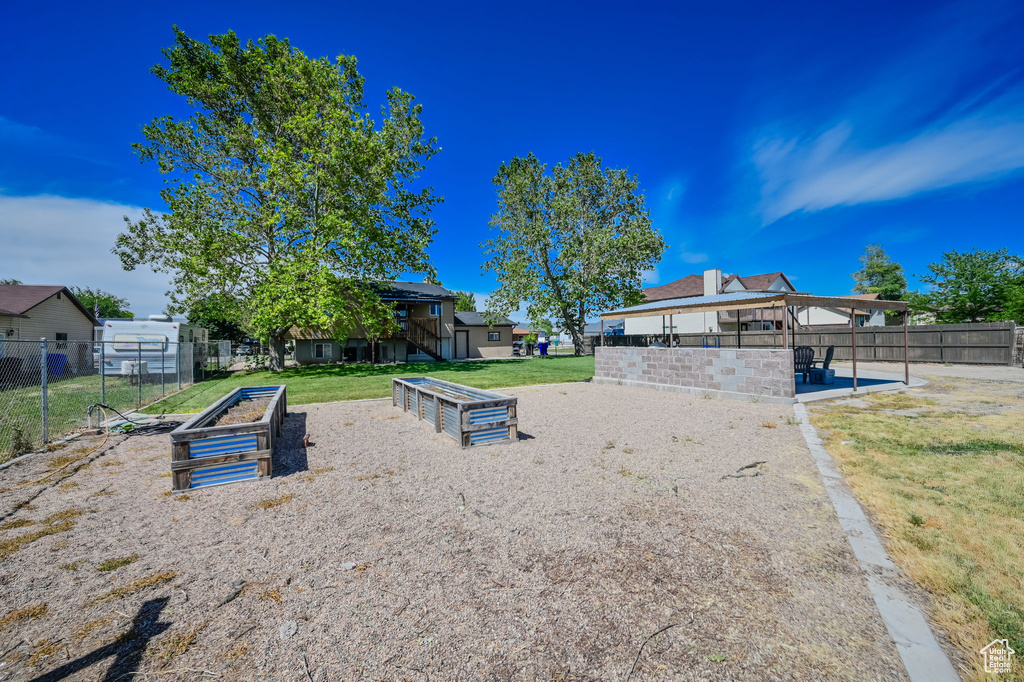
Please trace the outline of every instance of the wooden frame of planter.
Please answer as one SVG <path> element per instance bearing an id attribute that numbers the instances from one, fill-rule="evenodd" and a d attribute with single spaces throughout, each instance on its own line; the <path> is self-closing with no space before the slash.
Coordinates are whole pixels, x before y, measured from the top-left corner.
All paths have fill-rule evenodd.
<path id="1" fill-rule="evenodd" d="M 486 391 L 428 377 L 393 378 L 393 406 L 401 405 L 404 411 L 415 413 L 418 419 L 433 424 L 435 432 L 447 434 L 458 442 L 463 448 L 518 441 L 517 397 Z"/>
<path id="2" fill-rule="evenodd" d="M 172 450 L 171 472 L 174 492 L 272 476 L 272 456 L 274 440 L 280 433 L 283 420 L 287 412 L 286 387 L 282 386 L 241 387 L 234 390 L 200 413 L 172 431 L 170 435 Z M 270 402 L 259 422 L 208 426 L 225 412 L 242 401 L 270 397 Z"/>

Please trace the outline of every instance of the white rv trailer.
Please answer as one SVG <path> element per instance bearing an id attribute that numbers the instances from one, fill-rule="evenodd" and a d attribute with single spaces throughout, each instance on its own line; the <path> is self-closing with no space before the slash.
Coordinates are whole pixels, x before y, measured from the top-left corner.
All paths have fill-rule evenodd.
<path id="1" fill-rule="evenodd" d="M 199 370 L 206 364 L 208 331 L 204 328 L 174 321 L 167 315 L 152 315 L 147 319 L 103 319 L 98 330 L 102 348 L 98 348 L 103 374 L 108 375 L 133 374 L 176 374 L 178 370 L 178 359 L 183 353 L 187 363 L 189 358 L 193 366 L 194 375 L 199 377 Z M 194 343 L 191 352 L 183 351 L 181 344 Z M 143 364 L 138 366 L 140 360 Z"/>

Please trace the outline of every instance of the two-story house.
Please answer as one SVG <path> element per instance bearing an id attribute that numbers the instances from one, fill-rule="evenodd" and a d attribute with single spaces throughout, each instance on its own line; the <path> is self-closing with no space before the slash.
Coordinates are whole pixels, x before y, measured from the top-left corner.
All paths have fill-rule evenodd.
<path id="1" fill-rule="evenodd" d="M 294 359 L 299 365 L 338 362 L 411 362 L 489 357 L 511 355 L 513 322 L 506 320 L 493 326 L 487 325 L 478 313 L 456 313 L 454 307 L 457 295 L 444 287 L 424 282 L 390 282 L 377 285 L 377 292 L 383 301 L 393 304 L 396 312 L 397 332 L 386 338 L 370 339 L 362 329 L 353 330 L 345 339 L 336 339 L 328 332 L 292 327 L 285 336 L 286 340 L 293 340 L 295 344 Z"/>

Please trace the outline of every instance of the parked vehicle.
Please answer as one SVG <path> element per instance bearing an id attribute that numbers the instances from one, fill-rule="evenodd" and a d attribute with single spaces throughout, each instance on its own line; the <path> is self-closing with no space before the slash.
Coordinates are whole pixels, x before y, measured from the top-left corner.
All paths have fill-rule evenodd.
<path id="1" fill-rule="evenodd" d="M 101 319 L 102 326 L 96 329 L 101 332 L 99 340 L 103 342 L 98 354 L 103 358 L 102 371 L 105 375 L 138 374 L 177 374 L 179 360 L 181 343 L 193 343 L 192 352 L 187 355 L 191 360 L 196 377 L 207 362 L 208 329 L 174 321 L 167 315 L 152 315 L 145 319 Z"/>

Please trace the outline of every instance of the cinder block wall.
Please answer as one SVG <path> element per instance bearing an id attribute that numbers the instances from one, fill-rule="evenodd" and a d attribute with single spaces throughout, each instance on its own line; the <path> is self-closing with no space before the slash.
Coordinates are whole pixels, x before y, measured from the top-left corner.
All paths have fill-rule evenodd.
<path id="1" fill-rule="evenodd" d="M 687 392 L 720 391 L 755 396 L 795 398 L 793 354 L 791 350 L 773 349 L 750 349 L 600 347 L 595 348 L 595 379 L 603 382 L 616 381 L 674 387 Z"/>

